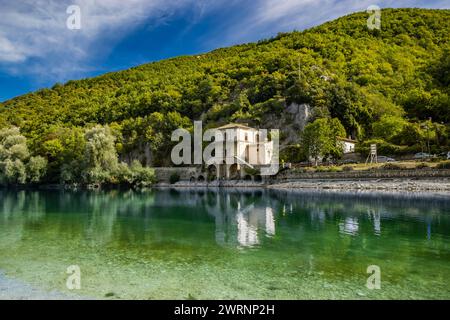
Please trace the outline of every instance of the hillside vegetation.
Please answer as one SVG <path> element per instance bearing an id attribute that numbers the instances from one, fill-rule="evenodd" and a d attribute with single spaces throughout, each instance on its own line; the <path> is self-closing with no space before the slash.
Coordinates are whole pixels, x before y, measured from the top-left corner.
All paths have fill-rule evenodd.
<path id="1" fill-rule="evenodd" d="M 84 156 L 77 139 L 83 140 L 83 132 L 97 125 L 109 125 L 119 157 L 129 163 L 135 158 L 148 165 L 167 165 L 170 161 L 170 133 L 178 127 L 190 128 L 193 120 L 201 119 L 210 127 L 229 122 L 245 122 L 252 126 L 273 128 L 277 126 L 276 120 L 285 117 L 286 108 L 293 104 L 308 104 L 312 109 L 311 123 L 320 118 L 338 119 L 345 129 L 346 133 L 361 141 L 360 148 L 363 153 L 370 142 L 377 142 L 384 154 L 398 154 L 423 150 L 425 143 L 434 152 L 445 151 L 449 145 L 450 101 L 450 10 L 386 9 L 382 11 L 382 30 L 369 30 L 366 24 L 368 13 L 356 13 L 305 31 L 280 34 L 272 39 L 218 50 L 202 55 L 180 57 L 143 65 L 128 70 L 106 74 L 95 78 L 69 82 L 18 97 L 0 104 L 0 129 L 16 125 L 27 139 L 28 147 L 33 155 L 45 158 L 48 162 L 47 179 L 61 179 L 61 167 Z M 302 160 L 307 156 L 303 148 L 293 148 L 283 156 L 288 160 Z M 293 131 L 299 131 L 298 145 L 301 145 L 301 128 L 294 124 L 280 125 L 283 140 Z"/>

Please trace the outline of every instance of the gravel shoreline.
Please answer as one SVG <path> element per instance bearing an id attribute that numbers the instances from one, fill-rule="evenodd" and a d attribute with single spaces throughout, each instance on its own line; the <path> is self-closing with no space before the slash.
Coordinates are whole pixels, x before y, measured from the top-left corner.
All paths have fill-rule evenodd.
<path id="1" fill-rule="evenodd" d="M 365 190 L 388 191 L 398 191 L 439 192 L 450 193 L 450 179 L 445 179 L 441 178 L 437 179 L 409 179 L 395 178 L 393 179 L 359 180 L 358 181 L 352 180 L 298 180 L 288 181 L 270 185 L 267 187 L 273 189 L 319 189 L 342 190 Z"/>
<path id="2" fill-rule="evenodd" d="M 369 179 L 303 179 L 283 180 L 271 183 L 242 181 L 216 181 L 209 183 L 203 182 L 187 182 L 181 181 L 174 184 L 162 183 L 155 185 L 156 188 L 185 188 L 189 189 L 202 188 L 214 189 L 221 188 L 256 188 L 279 189 L 309 189 L 332 190 L 346 190 L 391 191 L 430 192 L 450 193 L 450 178 L 440 178 L 433 178 L 419 179 L 411 178 L 391 178 Z"/>

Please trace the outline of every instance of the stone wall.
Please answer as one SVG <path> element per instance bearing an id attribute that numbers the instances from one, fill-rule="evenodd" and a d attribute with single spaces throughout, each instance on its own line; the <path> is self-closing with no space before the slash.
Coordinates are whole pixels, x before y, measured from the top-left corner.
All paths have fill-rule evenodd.
<path id="1" fill-rule="evenodd" d="M 440 170 L 434 169 L 417 169 L 415 170 L 383 170 L 361 171 L 335 172 L 312 172 L 308 173 L 296 172 L 292 170 L 285 171 L 280 173 L 276 176 L 275 180 L 281 181 L 285 180 L 308 179 L 369 179 L 396 178 L 431 178 L 450 177 L 450 170 L 444 169 Z"/>
<path id="2" fill-rule="evenodd" d="M 179 168 L 171 167 L 161 167 L 159 168 L 155 168 L 155 172 L 156 178 L 158 182 L 170 182 L 170 176 L 175 173 L 178 173 L 181 181 L 189 181 L 193 178 L 197 180 L 202 176 L 206 180 L 206 175 L 202 172 L 201 167 L 177 167 Z"/>
<path id="3" fill-rule="evenodd" d="M 289 170 L 279 173 L 277 176 L 271 177 L 265 182 L 276 183 L 293 180 L 326 180 L 330 179 L 341 180 L 383 179 L 398 178 L 412 178 L 410 179 L 419 178 L 429 179 L 436 178 L 450 178 L 450 169 L 416 169 L 414 170 L 381 170 L 359 171 L 337 172 L 310 172 L 304 173 L 293 170 Z M 159 168 L 155 168 L 155 174 L 158 182 L 166 183 L 170 181 L 170 176 L 175 173 L 178 173 L 181 181 L 189 182 L 187 181 L 203 181 L 207 179 L 207 175 L 200 166 L 198 167 L 183 167 L 173 168 L 169 167 Z"/>

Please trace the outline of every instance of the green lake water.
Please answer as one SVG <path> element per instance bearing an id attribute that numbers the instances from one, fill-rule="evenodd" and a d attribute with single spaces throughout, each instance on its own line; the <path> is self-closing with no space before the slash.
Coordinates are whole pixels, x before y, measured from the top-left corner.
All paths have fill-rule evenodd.
<path id="1" fill-rule="evenodd" d="M 120 191 L 97 192 L 41 191 L 0 191 L 0 270 L 9 278 L 20 280 L 42 290 L 53 290 L 93 298 L 122 299 L 427 299 L 450 299 L 450 196 L 419 194 L 400 195 L 390 194 L 251 190 L 156 190 L 144 192 Z M 75 264 L 81 269 L 81 290 L 69 291 L 66 286 L 67 268 Z M 366 286 L 369 265 L 379 266 L 381 273 L 381 290 L 369 290 Z"/>

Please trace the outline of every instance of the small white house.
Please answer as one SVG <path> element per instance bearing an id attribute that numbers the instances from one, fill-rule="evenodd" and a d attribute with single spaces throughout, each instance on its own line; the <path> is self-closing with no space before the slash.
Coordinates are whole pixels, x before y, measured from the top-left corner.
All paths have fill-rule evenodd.
<path id="1" fill-rule="evenodd" d="M 340 136 L 337 140 L 342 146 L 344 154 L 354 153 L 357 141 L 349 138 L 340 138 Z"/>

